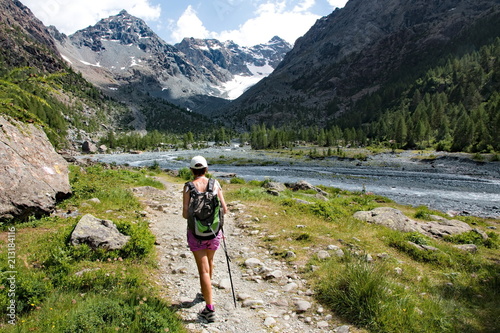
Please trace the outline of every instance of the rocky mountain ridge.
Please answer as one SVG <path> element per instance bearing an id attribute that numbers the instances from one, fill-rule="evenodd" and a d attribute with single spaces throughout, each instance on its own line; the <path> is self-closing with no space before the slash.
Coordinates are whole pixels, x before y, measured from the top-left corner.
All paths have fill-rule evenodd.
<path id="1" fill-rule="evenodd" d="M 58 52 L 54 41 L 48 33 L 47 29 L 40 20 L 33 16 L 30 10 L 19 1 L 9 1 L 1 0 L 0 5 L 0 60 L 5 62 L 7 66 L 19 67 L 30 66 L 51 71 L 61 70 L 63 62 L 58 57 Z M 44 49 L 40 49 L 42 44 Z"/>
<path id="2" fill-rule="evenodd" d="M 54 27 L 51 28 L 58 50 L 64 58 L 90 81 L 109 93 L 120 98 L 126 97 L 127 93 L 120 95 L 120 88 L 133 86 L 135 90 L 139 90 L 146 94 L 164 99 L 173 103 L 197 111 L 197 105 L 205 103 L 207 97 L 225 99 L 238 96 L 247 86 L 256 82 L 255 78 L 259 79 L 269 74 L 292 47 L 277 36 L 268 43 L 249 48 L 241 47 L 231 41 L 223 43 L 216 40 L 204 40 L 189 38 L 174 46 L 166 43 L 149 28 L 144 21 L 129 14 L 123 9 L 118 15 L 103 19 L 93 26 L 80 30 L 69 36 L 58 33 Z"/>
<path id="3" fill-rule="evenodd" d="M 291 46 L 285 41 L 276 35 L 268 43 L 256 45 L 252 47 L 242 47 L 231 41 L 221 42 L 215 39 L 206 39 L 184 38 L 182 42 L 175 45 L 179 50 L 183 52 L 192 63 L 198 68 L 207 68 L 222 84 L 220 90 L 223 97 L 229 99 L 233 99 L 239 96 L 244 90 L 268 75 L 279 65 L 285 54 L 291 50 Z"/>
<path id="4" fill-rule="evenodd" d="M 500 2 L 496 0 L 426 1 L 392 0 L 350 0 L 344 8 L 336 10 L 331 14 L 318 20 L 306 34 L 298 39 L 292 49 L 272 74 L 251 88 L 227 108 L 221 110 L 222 118 L 228 119 L 228 113 L 233 113 L 240 123 L 244 117 L 244 125 L 263 122 L 280 126 L 291 121 L 322 126 L 349 112 L 353 104 L 362 97 L 372 93 L 391 80 L 399 80 L 423 71 L 449 56 L 465 51 L 479 48 L 484 39 L 498 37 L 498 30 L 494 31 L 498 21 L 489 29 L 485 29 L 500 12 Z M 472 31 L 479 26 L 486 32 L 470 38 Z"/>

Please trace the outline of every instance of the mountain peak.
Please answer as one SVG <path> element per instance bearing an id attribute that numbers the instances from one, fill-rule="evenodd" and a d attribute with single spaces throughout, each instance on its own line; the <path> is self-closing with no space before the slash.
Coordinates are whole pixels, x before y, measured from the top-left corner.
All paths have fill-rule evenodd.
<path id="1" fill-rule="evenodd" d="M 136 45 L 144 50 L 153 48 L 158 45 L 164 43 L 147 25 L 144 21 L 129 14 L 126 10 L 122 10 L 119 14 L 101 20 L 94 25 L 78 31 L 69 37 L 74 41 L 77 41 L 78 45 L 90 47 L 93 52 L 103 51 L 107 47 L 102 43 L 105 41 L 118 42 L 123 45 Z"/>
<path id="2" fill-rule="evenodd" d="M 271 38 L 268 43 L 279 43 L 286 42 L 285 40 L 278 36 L 275 36 Z"/>

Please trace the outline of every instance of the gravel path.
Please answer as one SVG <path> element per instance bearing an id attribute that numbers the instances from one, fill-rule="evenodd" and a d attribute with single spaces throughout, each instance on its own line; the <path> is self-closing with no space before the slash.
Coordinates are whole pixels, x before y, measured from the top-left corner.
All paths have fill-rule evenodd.
<path id="1" fill-rule="evenodd" d="M 234 304 L 230 284 L 225 253 L 221 247 L 217 252 L 214 260 L 215 270 L 213 281 L 214 298 L 217 316 L 216 322 L 209 324 L 198 318 L 198 312 L 204 308 L 204 302 L 201 296 L 197 271 L 194 259 L 186 244 L 186 221 L 182 217 L 182 185 L 168 182 L 162 180 L 167 188 L 163 191 L 150 187 L 140 187 L 134 189 L 135 194 L 146 206 L 147 217 L 150 222 L 150 227 L 157 240 L 157 248 L 160 273 L 157 283 L 164 288 L 166 297 L 184 321 L 189 332 L 284 332 L 361 332 L 355 328 L 343 325 L 325 309 L 316 303 L 311 296 L 312 292 L 305 281 L 300 278 L 292 266 L 276 260 L 263 248 L 258 246 L 257 238 L 248 230 L 238 227 L 252 220 L 241 203 L 229 202 L 229 212 L 226 216 L 225 224 L 227 248 L 231 261 L 230 267 L 237 298 L 237 308 Z"/>

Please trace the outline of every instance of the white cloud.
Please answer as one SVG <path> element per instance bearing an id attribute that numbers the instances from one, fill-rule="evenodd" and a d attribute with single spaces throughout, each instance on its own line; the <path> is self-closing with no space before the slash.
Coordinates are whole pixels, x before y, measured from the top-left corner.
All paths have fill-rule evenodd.
<path id="1" fill-rule="evenodd" d="M 210 34 L 208 30 L 204 27 L 203 22 L 199 19 L 195 10 L 194 10 L 190 4 L 177 21 L 171 23 L 172 30 L 171 37 L 175 42 L 180 42 L 184 37 L 205 38 L 209 38 Z"/>
<path id="2" fill-rule="evenodd" d="M 343 8 L 348 1 L 346 0 L 327 0 L 329 4 L 333 7 Z"/>
<path id="3" fill-rule="evenodd" d="M 36 17 L 40 19 L 45 25 L 53 25 L 57 27 L 59 31 L 67 34 L 71 34 L 78 30 L 94 24 L 100 20 L 119 13 L 123 9 L 127 10 L 130 14 L 145 20 L 158 20 L 160 16 L 161 10 L 160 5 L 153 6 L 148 0 L 47 0 L 43 1 L 37 0 L 23 0 L 23 4 L 30 8 Z"/>
<path id="4" fill-rule="evenodd" d="M 316 0 L 305 0 L 303 1 L 297 5 L 295 7 L 293 10 L 295 12 L 301 12 L 309 10 L 315 4 Z"/>
<path id="5" fill-rule="evenodd" d="M 223 41 L 228 40 L 234 40 L 238 45 L 251 46 L 269 41 L 273 37 L 277 35 L 284 39 L 290 43 L 294 43 L 297 38 L 305 34 L 320 16 L 314 14 L 308 11 L 315 1 L 311 0 L 305 0 L 290 10 L 287 10 L 285 1 L 273 3 L 270 2 L 260 5 L 255 12 L 256 17 L 248 20 L 244 23 L 236 30 L 223 31 L 217 34 L 213 33 L 213 37 Z"/>

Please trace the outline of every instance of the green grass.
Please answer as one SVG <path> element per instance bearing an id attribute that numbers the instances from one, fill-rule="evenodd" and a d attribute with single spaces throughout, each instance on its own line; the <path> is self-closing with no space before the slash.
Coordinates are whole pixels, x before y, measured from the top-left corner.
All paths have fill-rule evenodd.
<path id="1" fill-rule="evenodd" d="M 272 196 L 266 193 L 262 181 L 249 181 L 244 184 L 228 184 L 225 193 L 227 201 L 238 200 L 246 205 L 246 213 L 259 218 L 258 228 L 264 232 L 256 241 L 276 257 L 298 267 L 302 277 L 310 282 L 315 290 L 317 300 L 345 322 L 371 332 L 497 332 L 500 322 L 500 254 L 498 248 L 498 233 L 494 230 L 488 231 L 489 239 L 484 241 L 477 231 L 440 240 L 417 233 L 403 233 L 356 220 L 352 216 L 354 212 L 382 206 L 394 207 L 403 211 L 407 216 L 427 220 L 433 215 L 444 215 L 422 206 L 415 208 L 398 205 L 383 197 L 370 194 L 320 187 L 329 194 L 326 201 L 317 197 L 309 191 L 284 191 L 278 196 Z M 320 261 L 315 254 L 319 250 L 324 250 L 331 244 L 339 246 L 345 253 L 345 257 L 338 257 L 331 253 L 332 258 Z M 499 220 L 487 220 L 476 217 L 458 217 L 475 228 L 485 231 L 487 226 L 498 224 Z M 473 243 L 479 248 L 476 254 L 457 249 L 454 244 Z M 437 251 L 420 249 L 408 242 L 435 247 Z M 284 257 L 291 248 L 297 257 Z M 371 254 L 373 261 L 366 262 L 366 254 Z M 307 201 L 303 204 L 296 199 Z"/>
<path id="2" fill-rule="evenodd" d="M 469 217 L 459 217 L 464 222 L 483 231 L 488 230 L 489 240 L 485 240 L 476 232 L 439 240 L 416 233 L 402 233 L 356 220 L 352 216 L 354 212 L 384 205 L 400 209 L 407 215 L 425 220 L 438 213 L 423 207 L 414 208 L 397 205 L 386 198 L 361 192 L 350 192 L 321 186 L 322 190 L 328 193 L 327 200 L 317 197 L 314 192 L 285 190 L 278 196 L 269 195 L 263 185 L 272 180 L 243 182 L 235 181 L 224 185 L 226 202 L 239 200 L 246 206 L 245 213 L 259 218 L 255 225 L 263 237 L 254 239 L 274 256 L 300 268 L 298 272 L 312 284 L 319 302 L 345 322 L 371 332 L 496 332 L 500 326 L 500 256 L 497 231 L 485 228 L 500 221 Z M 44 332 L 161 332 L 168 328 L 169 332 L 185 332 L 184 328 L 151 279 L 156 272 L 156 256 L 153 246 L 154 238 L 142 216 L 142 207 L 130 192 L 128 187 L 145 185 L 162 188 L 161 184 L 150 177 L 158 170 L 129 170 L 95 166 L 84 169 L 71 167 L 71 182 L 74 193 L 73 197 L 60 204 L 60 208 L 113 220 L 122 232 L 132 237 L 128 246 L 120 251 L 94 251 L 85 245 L 75 247 L 68 245 L 68 238 L 78 219 L 49 217 L 16 225 L 17 266 L 18 276 L 16 293 L 19 317 L 16 328 L 6 324 L 7 293 L 0 293 L 0 307 L 4 321 L 2 329 L 7 332 L 39 331 Z M 331 244 L 339 246 L 346 256 L 319 260 L 315 253 Z M 478 248 L 477 253 L 469 253 L 458 249 L 453 245 L 473 242 Z M 437 252 L 420 249 L 408 242 L 435 247 Z M 0 271 L 8 271 L 5 261 L 0 264 Z M 0 285 L 9 286 L 4 273 Z M 284 257 L 291 248 L 296 257 Z M 98 198 L 102 203 L 90 203 L 91 198 Z M 367 253 L 372 255 L 373 261 L 365 261 Z"/>
<path id="3" fill-rule="evenodd" d="M 78 210 L 81 214 L 90 213 L 97 217 L 112 220 L 121 232 L 132 237 L 122 251 L 91 250 L 87 245 L 73 246 L 69 244 L 69 238 L 80 217 L 62 218 L 54 216 L 10 226 L 16 228 L 16 288 L 15 295 L 17 320 L 16 325 L 9 325 L 6 311 L 10 300 L 7 293 L 0 293 L 0 311 L 2 315 L 0 326 L 3 332 L 114 332 L 118 331 L 133 332 L 185 332 L 182 322 L 168 302 L 160 296 L 160 291 L 152 279 L 157 271 L 156 254 L 154 250 L 154 237 L 141 213 L 143 208 L 128 189 L 133 186 L 152 186 L 161 188 L 162 184 L 152 179 L 149 170 L 139 170 L 111 169 L 99 165 L 85 168 L 71 167 L 70 178 L 74 196 L 59 205 L 66 210 Z M 8 275 L 0 274 L 0 286 L 4 289 L 9 286 Z M 3 260 L 0 264 L 0 271 L 4 272 L 12 270 Z M 100 204 L 87 204 L 90 198 L 99 198 Z"/>

